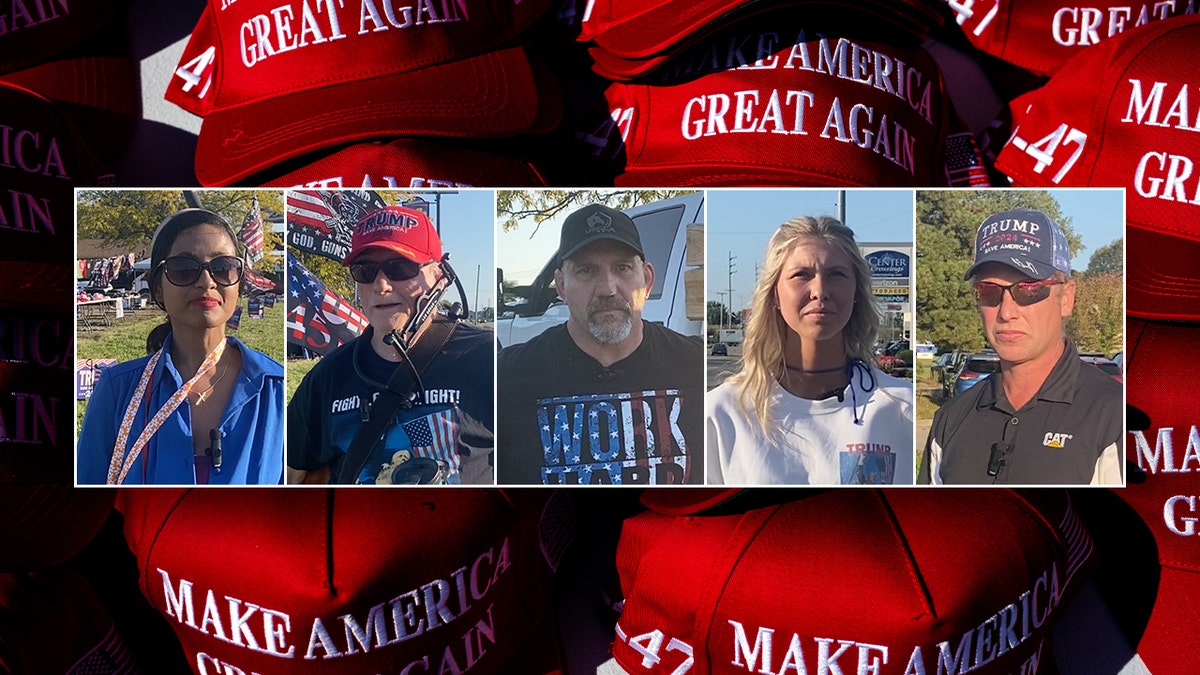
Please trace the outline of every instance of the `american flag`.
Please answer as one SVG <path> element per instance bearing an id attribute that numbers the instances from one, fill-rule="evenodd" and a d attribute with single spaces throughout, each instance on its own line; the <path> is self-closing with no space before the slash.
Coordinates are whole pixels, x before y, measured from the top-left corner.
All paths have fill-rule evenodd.
<path id="1" fill-rule="evenodd" d="M 991 185 L 986 170 L 974 136 L 968 132 L 951 134 L 947 137 L 946 158 L 946 165 L 948 184 L 952 186 L 963 187 L 985 187 Z"/>
<path id="2" fill-rule="evenodd" d="M 251 263 L 255 263 L 263 259 L 264 239 L 261 213 L 258 198 L 254 196 L 251 209 L 246 216 L 239 234 L 239 238 L 247 250 L 247 255 Z"/>
<path id="3" fill-rule="evenodd" d="M 454 415 L 454 409 L 451 408 L 403 423 L 403 428 L 409 438 L 414 456 L 429 457 L 446 463 L 450 468 L 451 473 L 459 472 L 460 460 L 457 451 L 457 427 Z"/>
<path id="4" fill-rule="evenodd" d="M 107 633 L 100 643 L 93 648 L 67 671 L 67 675 L 125 675 L 140 672 L 132 656 L 114 627 L 110 627 Z"/>
<path id="5" fill-rule="evenodd" d="M 368 325 L 367 317 L 328 288 L 289 253 L 287 257 L 288 271 L 288 289 L 287 338 L 289 342 L 325 354 L 362 333 Z"/>
<path id="6" fill-rule="evenodd" d="M 353 226 L 366 214 L 386 205 L 382 197 L 376 192 L 369 190 L 332 191 L 326 190 L 287 191 L 286 202 L 290 247 L 332 259 L 340 262 L 349 251 Z"/>

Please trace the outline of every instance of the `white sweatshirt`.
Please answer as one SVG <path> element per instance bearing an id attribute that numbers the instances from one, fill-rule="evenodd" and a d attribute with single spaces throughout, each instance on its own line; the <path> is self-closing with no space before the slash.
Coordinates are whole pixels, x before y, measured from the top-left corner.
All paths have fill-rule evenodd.
<path id="1" fill-rule="evenodd" d="M 775 383 L 771 398 L 771 418 L 781 431 L 779 445 L 764 436 L 756 417 L 748 418 L 737 405 L 738 390 L 731 384 L 722 384 L 707 394 L 706 411 L 707 483 L 712 484 L 754 485 L 775 484 L 837 485 L 842 484 L 914 484 L 914 460 L 913 383 L 872 369 L 876 386 L 868 391 L 870 378 L 854 377 L 839 400 L 836 396 L 816 401 L 796 397 Z"/>

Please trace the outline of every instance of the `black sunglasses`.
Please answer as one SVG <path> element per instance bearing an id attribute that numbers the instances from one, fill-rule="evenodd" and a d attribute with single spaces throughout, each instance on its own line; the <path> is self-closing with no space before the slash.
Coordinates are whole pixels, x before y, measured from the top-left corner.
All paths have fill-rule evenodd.
<path id="1" fill-rule="evenodd" d="M 207 271 L 217 285 L 226 287 L 236 285 L 242 280 L 243 262 L 241 258 L 233 256 L 219 256 L 205 263 L 189 256 L 174 256 L 165 259 L 160 265 L 167 280 L 172 284 L 178 286 L 188 286 L 194 284 L 200 278 L 202 271 Z"/>
<path id="2" fill-rule="evenodd" d="M 1050 294 L 1050 286 L 1065 284 L 1065 281 L 1052 279 L 1020 282 L 1014 284 L 1004 285 L 988 282 L 977 282 L 972 284 L 976 294 L 978 305 L 986 307 L 998 307 L 1001 303 L 1004 292 L 1007 291 L 1018 306 L 1028 306 L 1045 300 Z"/>
<path id="3" fill-rule="evenodd" d="M 389 280 L 395 282 L 410 280 L 417 276 L 422 268 L 431 263 L 421 264 L 402 257 L 398 257 L 381 262 L 370 262 L 354 263 L 349 266 L 352 278 L 359 283 L 369 284 L 374 282 L 381 270 Z"/>

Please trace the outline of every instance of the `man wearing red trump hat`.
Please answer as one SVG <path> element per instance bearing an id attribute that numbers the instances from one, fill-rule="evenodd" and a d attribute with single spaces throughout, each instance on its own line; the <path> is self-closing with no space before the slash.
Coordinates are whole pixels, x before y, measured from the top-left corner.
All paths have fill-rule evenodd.
<path id="1" fill-rule="evenodd" d="M 355 282 L 362 307 L 370 325 L 364 333 L 323 358 L 303 379 L 288 407 L 288 483 L 325 482 L 368 484 L 449 483 L 491 483 L 493 342 L 490 332 L 440 316 L 437 307 L 442 294 L 454 280 L 438 235 L 425 212 L 400 206 L 386 206 L 362 217 L 354 227 L 349 255 L 343 260 Z"/>

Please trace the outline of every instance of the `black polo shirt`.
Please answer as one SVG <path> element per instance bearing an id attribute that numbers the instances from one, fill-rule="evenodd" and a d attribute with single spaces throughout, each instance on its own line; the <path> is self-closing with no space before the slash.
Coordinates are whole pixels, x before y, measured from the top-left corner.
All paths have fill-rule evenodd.
<path id="1" fill-rule="evenodd" d="M 1004 394 L 1001 371 L 949 401 L 936 412 L 922 461 L 918 483 L 929 483 L 934 470 L 944 484 L 1088 484 L 1092 480 L 1097 461 L 1106 448 L 1119 448 L 1123 435 L 1124 408 L 1121 384 L 1094 366 L 1082 362 L 1072 341 L 1066 340 L 1066 349 L 1035 396 L 1019 410 L 1014 410 Z M 996 476 L 987 474 L 994 444 L 1003 461 Z"/>

